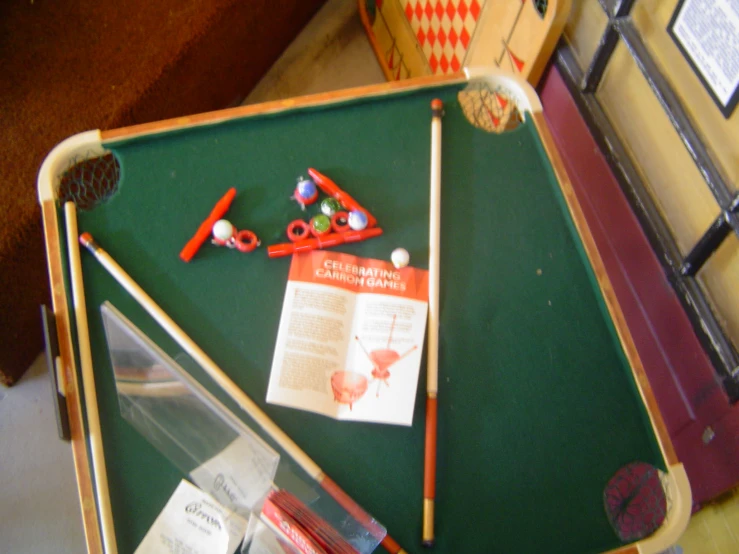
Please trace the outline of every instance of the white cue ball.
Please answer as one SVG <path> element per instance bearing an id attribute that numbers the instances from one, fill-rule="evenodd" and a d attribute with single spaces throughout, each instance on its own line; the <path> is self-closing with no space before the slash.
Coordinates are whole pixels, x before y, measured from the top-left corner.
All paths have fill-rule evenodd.
<path id="1" fill-rule="evenodd" d="M 409 264 L 410 257 L 408 251 L 403 248 L 396 248 L 391 254 L 391 260 L 394 266 L 399 269 L 405 267 Z"/>
<path id="2" fill-rule="evenodd" d="M 218 220 L 213 226 L 212 231 L 213 237 L 217 239 L 222 241 L 226 241 L 232 238 L 234 234 L 235 230 L 234 226 L 230 222 L 226 220 Z"/>

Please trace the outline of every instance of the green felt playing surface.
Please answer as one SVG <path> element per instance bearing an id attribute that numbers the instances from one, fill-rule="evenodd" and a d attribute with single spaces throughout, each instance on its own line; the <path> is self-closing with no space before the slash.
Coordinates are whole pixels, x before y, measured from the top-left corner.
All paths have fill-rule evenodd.
<path id="1" fill-rule="evenodd" d="M 106 145 L 120 160 L 122 177 L 118 192 L 99 208 L 78 214 L 80 231 L 88 231 L 155 300 L 339 485 L 379 520 L 408 552 L 420 552 L 421 525 L 425 371 L 421 376 L 413 424 L 411 428 L 341 422 L 264 402 L 290 259 L 267 259 L 265 245 L 286 241 L 285 226 L 303 214 L 291 197 L 297 177 L 313 166 L 336 181 L 377 217 L 383 236 L 339 250 L 386 260 L 397 246 L 408 249 L 413 266 L 427 267 L 430 128 L 430 100 L 438 95 L 446 104 L 443 122 L 440 374 L 436 533 L 436 552 L 565 553 L 602 551 L 620 545 L 603 512 L 603 486 L 620 467 L 635 460 L 665 466 L 594 277 L 532 121 L 500 136 L 471 127 L 457 103 L 457 85 L 236 120 Z M 120 553 L 133 552 L 183 475 L 120 417 L 98 307 L 107 299 L 173 357 L 181 351 L 92 258 L 83 251 L 83 269 L 111 495 Z M 228 187 L 239 192 L 227 216 L 236 227 L 256 231 L 264 247 L 248 255 L 206 244 L 189 265 L 180 261 L 177 254 Z M 205 377 L 201 381 L 221 399 L 225 396 Z"/>

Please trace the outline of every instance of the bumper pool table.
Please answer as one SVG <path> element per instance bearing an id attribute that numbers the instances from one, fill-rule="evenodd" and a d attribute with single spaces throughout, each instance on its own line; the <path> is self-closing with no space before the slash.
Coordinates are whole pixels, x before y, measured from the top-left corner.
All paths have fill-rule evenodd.
<path id="1" fill-rule="evenodd" d="M 683 468 L 676 457 L 618 303 L 545 122 L 536 93 L 525 82 L 493 69 L 380 85 L 237 108 L 115 130 L 86 132 L 69 138 L 50 152 L 39 173 L 39 198 L 42 208 L 58 347 L 57 368 L 66 400 L 88 548 L 92 553 L 101 549 L 79 372 L 77 332 L 71 310 L 63 200 L 73 199 L 78 205 L 79 231 L 89 232 L 141 286 L 316 463 L 382 524 L 407 552 L 421 552 L 424 427 L 423 363 L 412 427 L 341 422 L 264 402 L 290 260 L 267 258 L 265 245 L 285 242 L 285 225 L 303 214 L 291 197 L 297 178 L 312 166 L 329 176 L 374 214 L 384 232 L 379 238 L 337 247 L 343 252 L 388 260 L 393 248 L 407 248 L 413 266 L 428 267 L 430 103 L 435 97 L 443 100 L 439 397 L 435 552 L 532 553 L 660 552 L 675 542 L 690 518 L 690 489 Z M 89 254 L 81 254 L 102 438 L 118 552 L 133 552 L 183 475 L 121 417 L 100 314 L 101 303 L 109 301 L 173 358 L 181 350 Z M 619 469 L 637 460 L 660 470 L 669 510 L 659 530 L 639 542 L 623 545 L 610 525 L 604 507 L 604 487 Z M 263 245 L 249 255 L 205 244 L 189 264 L 177 255 L 221 195 L 232 186 L 238 194 L 226 217 L 238 227 L 255 231 Z M 207 390 L 224 397 L 211 380 L 199 376 Z M 483 122 L 507 129 L 500 133 L 485 131 Z M 107 174 L 94 166 L 107 158 Z"/>

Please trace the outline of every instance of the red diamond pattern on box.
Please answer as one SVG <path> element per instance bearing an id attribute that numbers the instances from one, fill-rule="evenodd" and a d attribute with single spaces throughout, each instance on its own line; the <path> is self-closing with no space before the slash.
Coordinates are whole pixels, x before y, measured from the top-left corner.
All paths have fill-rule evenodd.
<path id="1" fill-rule="evenodd" d="M 466 17 L 468 9 L 467 6 L 466 2 L 463 0 L 461 0 L 457 9 L 460 15 L 463 19 Z"/>
<path id="2" fill-rule="evenodd" d="M 426 39 L 426 35 L 423 30 L 424 29 L 419 28 L 417 33 L 416 36 L 418 41 L 421 46 L 423 46 Z"/>
<path id="3" fill-rule="evenodd" d="M 533 84 L 538 81 L 565 25 L 572 0 L 359 0 L 359 9 L 373 49 L 388 80 L 433 75 L 450 75 L 472 66 L 497 66 L 522 76 Z"/>
<path id="4" fill-rule="evenodd" d="M 432 52 L 430 59 L 429 60 L 430 67 L 431 65 L 432 72 L 436 73 L 436 72 L 438 65 L 438 61 L 435 56 Z"/>
<path id="5" fill-rule="evenodd" d="M 468 47 L 470 40 L 470 36 L 466 28 L 461 31 L 460 39 L 465 49 L 465 51 Z"/>
<path id="6" fill-rule="evenodd" d="M 464 64 L 470 43 L 487 0 L 400 0 L 403 11 L 433 73 L 443 74 L 459 71 Z"/>

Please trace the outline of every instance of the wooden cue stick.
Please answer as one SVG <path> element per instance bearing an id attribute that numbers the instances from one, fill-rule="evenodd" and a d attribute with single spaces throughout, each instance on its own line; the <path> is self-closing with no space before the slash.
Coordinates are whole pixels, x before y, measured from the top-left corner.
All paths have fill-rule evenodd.
<path id="1" fill-rule="evenodd" d="M 316 481 L 334 500 L 351 514 L 361 523 L 371 528 L 374 520 L 350 497 L 329 478 L 311 458 L 258 407 L 216 364 L 153 300 L 125 271 L 112 257 L 97 244 L 89 233 L 83 233 L 79 238 L 80 243 L 87 248 L 108 272 L 170 336 L 181 347 L 185 350 L 232 399 Z M 387 534 L 380 544 L 393 554 L 405 553 L 398 543 Z"/>
<path id="2" fill-rule="evenodd" d="M 82 379 L 92 462 L 92 470 L 97 508 L 99 514 L 104 550 L 106 554 L 117 554 L 117 548 L 104 455 L 94 376 L 85 298 L 83 283 L 77 224 L 76 207 L 73 202 L 66 202 L 65 207 L 65 215 L 68 253 L 72 286 L 73 304 L 76 321 Z"/>
<path id="3" fill-rule="evenodd" d="M 427 389 L 424 467 L 424 484 L 422 544 L 429 547 L 434 545 L 434 514 L 436 467 L 437 409 L 438 375 L 439 288 L 440 255 L 441 177 L 441 120 L 443 113 L 443 104 L 438 98 L 431 102 L 432 112 L 431 135 L 430 218 L 429 245 L 429 306 L 427 350 Z"/>

